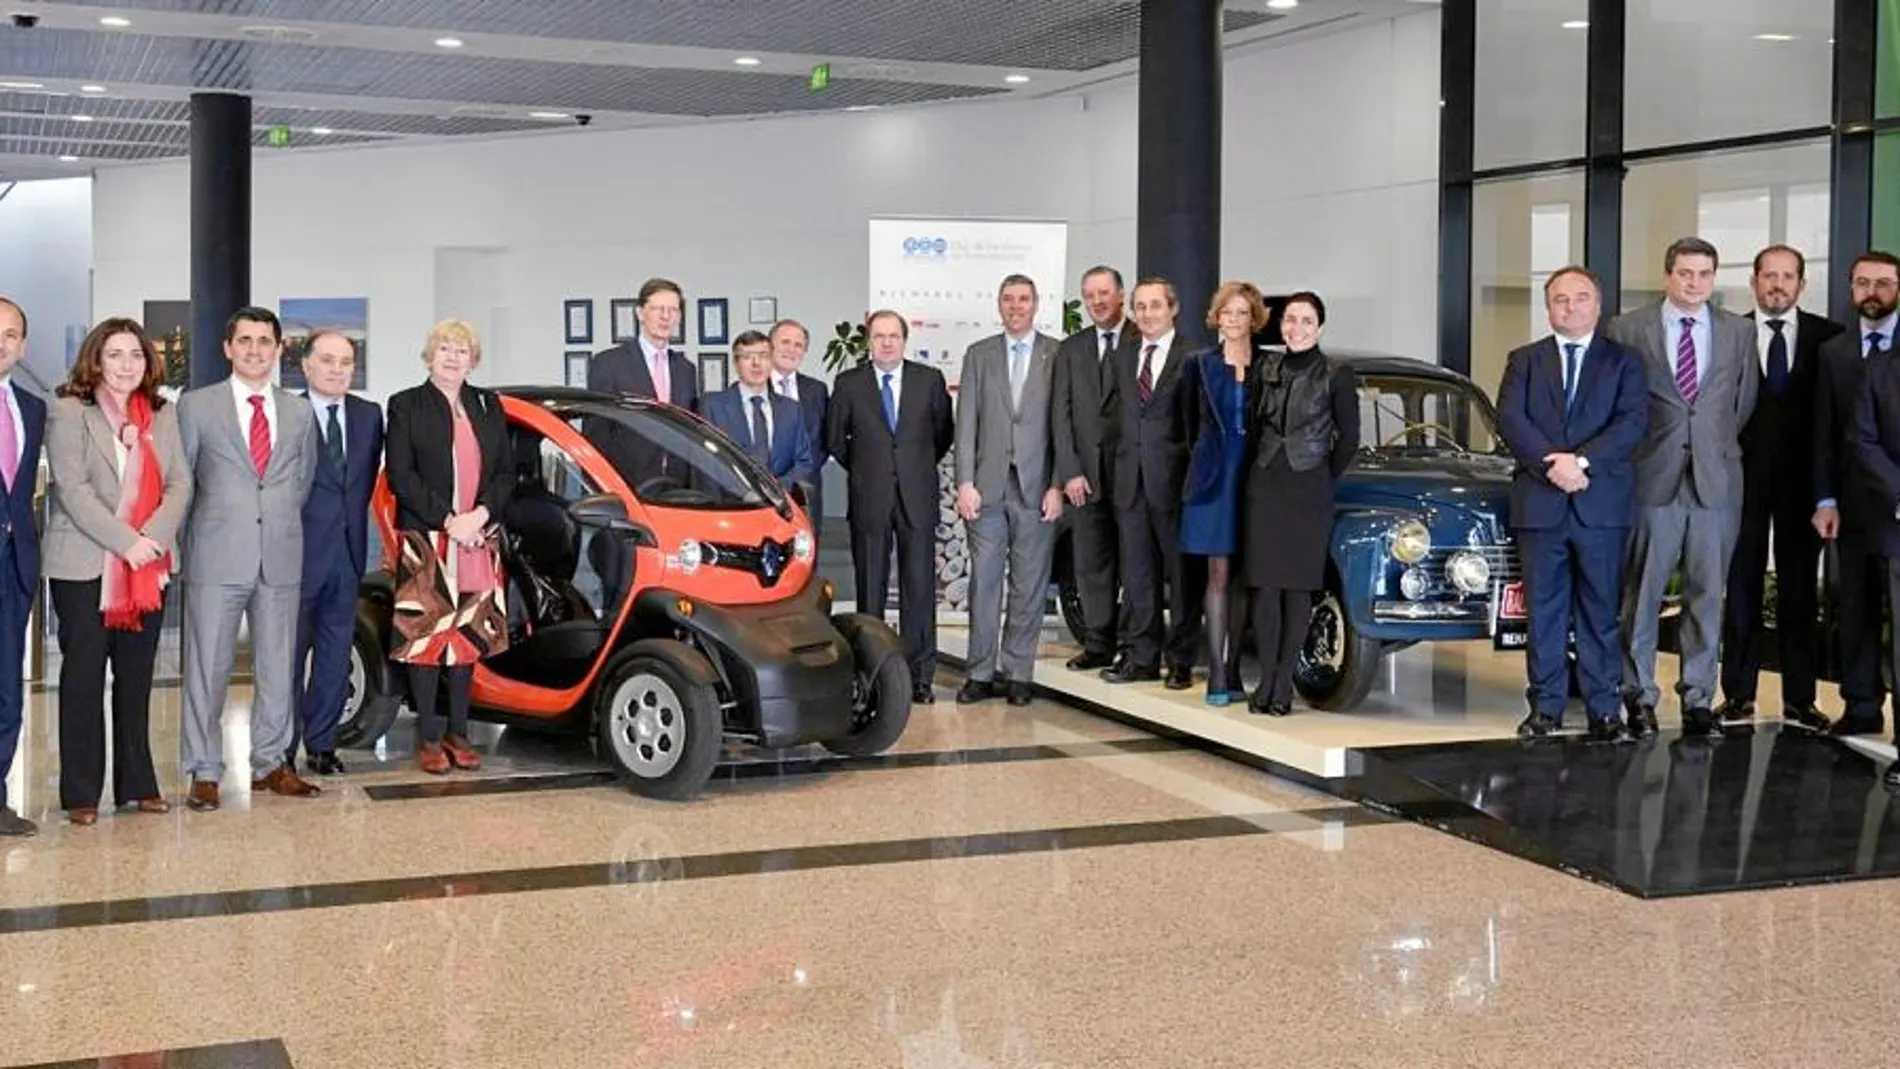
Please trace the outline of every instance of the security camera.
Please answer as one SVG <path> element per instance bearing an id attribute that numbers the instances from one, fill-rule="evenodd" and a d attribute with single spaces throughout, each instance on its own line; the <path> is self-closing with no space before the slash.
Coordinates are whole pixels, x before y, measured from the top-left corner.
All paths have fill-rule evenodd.
<path id="1" fill-rule="evenodd" d="M 30 13 L 13 13 L 10 18 L 14 27 L 22 29 L 30 29 L 36 27 L 41 19 L 38 15 Z"/>
<path id="2" fill-rule="evenodd" d="M 590 125 L 593 119 L 592 114 L 582 113 L 575 116 L 575 120 L 578 125 L 584 127 Z"/>

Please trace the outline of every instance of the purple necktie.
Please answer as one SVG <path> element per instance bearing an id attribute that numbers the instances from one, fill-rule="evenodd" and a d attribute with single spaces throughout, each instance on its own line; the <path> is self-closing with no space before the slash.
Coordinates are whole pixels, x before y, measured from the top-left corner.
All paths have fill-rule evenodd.
<path id="1" fill-rule="evenodd" d="M 1692 332 L 1695 322 L 1694 318 L 1682 317 L 1681 330 L 1676 348 L 1675 382 L 1686 403 L 1692 406 L 1696 403 L 1699 393 L 1695 346 Z"/>
<path id="2" fill-rule="evenodd" d="M 6 398 L 0 398 L 0 474 L 4 475 L 6 487 L 9 491 L 13 488 L 18 471 L 20 446 L 11 407 Z"/>

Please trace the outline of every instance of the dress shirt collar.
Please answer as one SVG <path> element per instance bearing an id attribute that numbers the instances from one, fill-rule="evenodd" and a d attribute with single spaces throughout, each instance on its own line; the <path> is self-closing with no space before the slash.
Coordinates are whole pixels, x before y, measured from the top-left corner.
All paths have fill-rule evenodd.
<path id="1" fill-rule="evenodd" d="M 1895 313 L 1877 321 L 1870 321 L 1862 318 L 1860 334 L 1862 347 L 1864 350 L 1866 337 L 1874 333 L 1883 335 L 1883 348 L 1895 348 L 1894 330 L 1900 323 L 1900 313 Z"/>
<path id="2" fill-rule="evenodd" d="M 1019 344 L 1023 345 L 1023 351 L 1025 356 L 1032 354 L 1034 333 L 1033 329 L 1029 333 L 1019 336 L 1009 335 L 1006 330 L 1004 334 L 1006 354 L 1013 355 L 1015 346 Z"/>
<path id="3" fill-rule="evenodd" d="M 1154 344 L 1157 358 L 1164 360 L 1172 348 L 1176 334 L 1176 330 L 1172 328 L 1159 337 L 1151 340 L 1144 338 L 1142 342 L 1143 349 L 1150 344 Z"/>
<path id="4" fill-rule="evenodd" d="M 272 386 L 268 383 L 260 389 L 254 389 L 234 374 L 228 379 L 238 404 L 242 406 L 248 404 L 250 398 L 254 396 L 260 396 L 264 398 L 267 408 L 272 404 L 273 398 Z"/>
<path id="5" fill-rule="evenodd" d="M 1685 318 L 1694 319 L 1697 329 L 1705 328 L 1711 323 L 1710 307 L 1706 302 L 1693 312 L 1676 306 L 1672 301 L 1665 299 L 1661 305 L 1665 324 L 1674 331 L 1680 331 L 1680 321 Z"/>
<path id="6" fill-rule="evenodd" d="M 749 415 L 749 399 L 756 397 L 764 398 L 769 401 L 771 397 L 771 391 L 769 387 L 752 387 L 741 382 L 735 384 L 735 388 L 742 400 L 747 401 L 746 407 Z"/>
<path id="7" fill-rule="evenodd" d="M 1561 354 L 1565 346 L 1572 344 L 1579 345 L 1579 359 L 1588 351 L 1593 342 L 1594 332 L 1575 338 L 1568 337 L 1553 331 L 1553 339 Z"/>
<path id="8" fill-rule="evenodd" d="M 670 357 L 670 346 L 656 346 L 642 333 L 637 340 L 642 354 L 650 365 L 656 358 Z"/>

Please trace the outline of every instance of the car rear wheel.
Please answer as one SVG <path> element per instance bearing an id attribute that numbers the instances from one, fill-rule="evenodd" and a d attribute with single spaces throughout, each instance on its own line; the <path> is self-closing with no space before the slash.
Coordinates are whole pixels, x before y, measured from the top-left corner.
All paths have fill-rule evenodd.
<path id="1" fill-rule="evenodd" d="M 385 652 L 373 627 L 359 617 L 353 635 L 349 665 L 349 679 L 341 718 L 335 735 L 338 746 L 352 749 L 372 747 L 390 728 L 398 715 L 402 695 L 384 689 L 388 676 Z"/>
<path id="2" fill-rule="evenodd" d="M 647 639 L 632 644 L 614 660 L 597 692 L 595 715 L 596 731 L 602 752 L 634 793 L 666 801 L 691 799 L 703 791 L 723 750 L 723 729 L 713 667 L 702 654 L 685 644 L 671 639 Z"/>
<path id="3" fill-rule="evenodd" d="M 1297 658 L 1294 673 L 1295 688 L 1303 699 L 1316 708 L 1328 711 L 1343 711 L 1351 709 L 1362 703 L 1372 687 L 1381 658 L 1380 643 L 1358 634 L 1337 593 L 1329 587 L 1321 596 L 1313 610 L 1306 638 Z"/>
<path id="4" fill-rule="evenodd" d="M 883 656 L 873 676 L 860 672 L 853 686 L 853 727 L 851 733 L 841 738 L 823 741 L 827 749 L 846 756 L 869 756 L 881 753 L 896 743 L 906 729 L 912 706 L 912 683 L 910 669 L 900 650 L 892 649 Z"/>
<path id="5" fill-rule="evenodd" d="M 1075 575 L 1072 554 L 1073 534 L 1065 533 L 1053 551 L 1052 572 L 1056 587 L 1058 609 L 1065 625 L 1077 643 L 1088 645 L 1091 636 L 1084 613 L 1077 579 Z"/>

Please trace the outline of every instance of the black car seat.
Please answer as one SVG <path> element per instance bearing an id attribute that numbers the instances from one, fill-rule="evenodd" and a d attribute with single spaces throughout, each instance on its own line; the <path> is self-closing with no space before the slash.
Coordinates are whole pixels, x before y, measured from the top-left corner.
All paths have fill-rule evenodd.
<path id="1" fill-rule="evenodd" d="M 580 529 L 567 511 L 566 503 L 549 489 L 541 472 L 543 437 L 528 430 L 514 431 L 515 484 L 513 493 L 503 513 L 515 567 L 525 570 L 521 585 L 529 620 L 539 628 L 572 619 L 574 603 L 581 601 L 571 593 L 578 560 Z"/>

